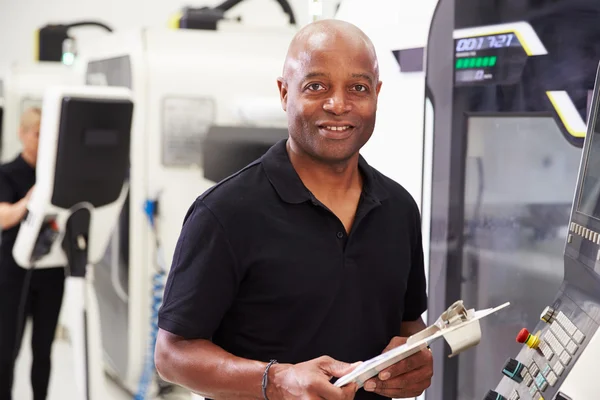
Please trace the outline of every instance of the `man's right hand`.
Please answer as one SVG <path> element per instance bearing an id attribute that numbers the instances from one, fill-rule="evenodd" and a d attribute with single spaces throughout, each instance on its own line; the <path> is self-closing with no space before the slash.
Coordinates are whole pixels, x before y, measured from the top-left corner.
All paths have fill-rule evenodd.
<path id="1" fill-rule="evenodd" d="M 335 360 L 330 357 L 324 356 L 319 358 L 295 365 L 287 364 L 275 364 L 270 368 L 267 389 L 267 397 L 271 400 L 296 399 L 300 398 L 305 399 L 347 400 L 353 399 L 359 387 L 354 383 L 346 385 L 342 388 L 335 387 L 330 381 L 332 377 L 339 378 L 349 373 L 361 363 L 349 364 Z"/>

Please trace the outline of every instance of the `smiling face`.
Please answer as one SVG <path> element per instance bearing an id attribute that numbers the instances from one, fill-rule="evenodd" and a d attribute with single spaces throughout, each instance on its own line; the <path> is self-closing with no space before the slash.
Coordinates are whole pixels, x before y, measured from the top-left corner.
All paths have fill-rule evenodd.
<path id="1" fill-rule="evenodd" d="M 285 65 L 283 78 L 278 79 L 282 105 L 288 116 L 288 124 L 291 144 L 295 149 L 322 163 L 337 164 L 345 162 L 354 157 L 371 136 L 375 125 L 378 95 L 381 85 L 379 79 L 377 58 L 372 45 L 367 37 L 355 26 L 339 21 L 321 21 L 321 24 L 313 24 L 299 33 L 292 43 Z"/>

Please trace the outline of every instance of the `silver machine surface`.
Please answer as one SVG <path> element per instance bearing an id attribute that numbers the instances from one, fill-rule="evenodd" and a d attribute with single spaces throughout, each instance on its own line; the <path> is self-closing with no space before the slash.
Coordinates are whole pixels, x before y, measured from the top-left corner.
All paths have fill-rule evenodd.
<path id="1" fill-rule="evenodd" d="M 490 395 L 512 355 L 525 363 L 534 350 L 522 350 L 523 345 L 514 340 L 523 327 L 535 335 L 536 331 L 560 330 L 540 321 L 540 315 L 549 304 L 563 320 L 570 320 L 585 337 L 557 382 L 537 391 L 538 398 L 520 389 L 520 399 L 552 398 L 596 330 L 600 285 L 593 269 L 598 245 L 585 237 L 600 230 L 596 220 L 575 212 L 569 222 L 589 114 L 595 119 L 595 107 L 590 103 L 600 52 L 600 43 L 592 38 L 600 31 L 592 22 L 600 12 L 599 6 L 591 1 L 483 2 L 471 0 L 440 0 L 433 18 L 426 49 L 425 128 L 425 152 L 432 151 L 430 221 L 430 234 L 423 240 L 429 242 L 429 319 L 434 318 L 457 297 L 478 310 L 508 300 L 512 306 L 495 317 L 481 322 L 487 341 L 455 358 L 448 358 L 449 348 L 437 344 L 432 347 L 436 371 L 430 388 L 426 392 L 426 400 L 478 400 Z M 499 393 L 509 399 L 514 382 L 507 377 L 498 386 Z M 550 372 L 540 350 L 536 350 L 543 375 Z M 579 237 L 572 230 L 582 227 Z M 596 398 L 578 396 L 571 400 Z M 556 355 L 549 368 L 561 355 Z"/>

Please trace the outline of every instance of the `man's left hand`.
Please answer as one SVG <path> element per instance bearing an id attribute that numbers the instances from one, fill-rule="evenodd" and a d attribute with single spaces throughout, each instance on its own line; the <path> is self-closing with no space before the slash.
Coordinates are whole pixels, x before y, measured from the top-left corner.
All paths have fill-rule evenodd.
<path id="1" fill-rule="evenodd" d="M 430 349 L 424 349 L 419 352 L 398 362 L 379 373 L 377 377 L 372 378 L 365 382 L 364 389 L 370 392 L 374 392 L 380 395 L 391 398 L 412 398 L 420 395 L 430 386 L 433 373 L 433 358 Z M 406 343 L 407 337 L 394 337 L 389 344 L 384 350 L 383 353 Z"/>

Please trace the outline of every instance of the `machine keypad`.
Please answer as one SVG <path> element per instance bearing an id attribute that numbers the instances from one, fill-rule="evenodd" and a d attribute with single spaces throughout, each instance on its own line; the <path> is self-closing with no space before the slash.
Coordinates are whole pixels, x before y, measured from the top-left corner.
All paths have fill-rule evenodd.
<path id="1" fill-rule="evenodd" d="M 565 368 L 559 360 L 558 361 L 557 359 L 552 368 L 558 376 L 561 376 L 564 371 Z"/>
<path id="2" fill-rule="evenodd" d="M 537 400 L 543 400 L 543 398 L 542 396 L 535 385 L 533 385 L 530 390 L 529 392 L 532 399 Z"/>
<path id="3" fill-rule="evenodd" d="M 574 355 L 576 352 L 578 348 L 576 344 L 572 341 L 571 340 L 567 346 L 566 345 L 566 350 L 572 355 Z"/>
<path id="4" fill-rule="evenodd" d="M 527 373 L 526 373 L 524 377 L 524 382 L 527 387 L 531 386 L 532 382 L 533 382 L 533 378 L 531 374 Z"/>
<path id="5" fill-rule="evenodd" d="M 554 372 L 550 371 L 546 377 L 546 379 L 550 386 L 554 386 L 557 382 L 558 378 Z"/>
<path id="6" fill-rule="evenodd" d="M 546 380 L 543 375 L 544 374 L 540 374 L 536 377 L 535 381 L 536 385 L 542 392 L 545 391 L 548 385 L 547 381 Z"/>
<path id="7" fill-rule="evenodd" d="M 551 348 L 556 354 L 561 354 L 564 350 L 562 346 L 559 342 L 558 340 L 551 331 L 546 331 L 544 335 L 544 340 Z M 540 344 L 540 348 L 544 354 L 545 355 L 546 355 L 542 349 Z"/>
<path id="8" fill-rule="evenodd" d="M 517 391 L 515 389 L 511 394 L 509 398 L 509 400 L 519 400 L 520 398 L 520 397 Z"/>
<path id="9" fill-rule="evenodd" d="M 535 362 L 536 361 L 532 361 L 530 365 L 529 371 L 530 371 L 531 376 L 535 378 L 539 372 L 540 371 L 539 368 Z"/>
<path id="10" fill-rule="evenodd" d="M 551 368 L 549 364 L 546 364 L 542 372 L 542 376 L 543 375 L 546 377 L 551 370 Z"/>
<path id="11" fill-rule="evenodd" d="M 554 355 L 554 353 L 550 347 L 546 342 L 540 342 L 539 347 L 539 348 L 542 352 L 545 358 L 549 361 L 551 361 Z"/>
<path id="12" fill-rule="evenodd" d="M 563 351 L 561 355 L 559 357 L 561 363 L 565 365 L 567 365 L 569 364 L 571 360 L 571 356 L 569 355 L 567 351 Z"/>
<path id="13" fill-rule="evenodd" d="M 573 338 L 578 344 L 582 344 L 585 338 L 585 336 L 581 331 L 577 330 L 576 331 L 573 336 Z"/>
<path id="14" fill-rule="evenodd" d="M 573 337 L 577 330 L 576 326 L 568 319 L 562 311 L 557 314 L 556 319 L 569 335 Z"/>
<path id="15" fill-rule="evenodd" d="M 551 330 L 563 346 L 567 346 L 570 341 L 571 343 L 571 340 L 569 336 L 557 321 L 553 321 L 550 327 Z"/>

